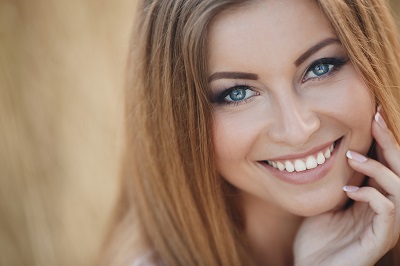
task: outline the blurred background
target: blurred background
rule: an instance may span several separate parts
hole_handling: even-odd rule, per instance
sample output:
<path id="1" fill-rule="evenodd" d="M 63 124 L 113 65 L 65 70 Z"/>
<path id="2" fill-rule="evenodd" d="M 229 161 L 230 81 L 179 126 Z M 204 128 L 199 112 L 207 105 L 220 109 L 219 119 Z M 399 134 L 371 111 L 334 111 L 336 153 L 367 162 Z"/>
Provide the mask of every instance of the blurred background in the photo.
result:
<path id="1" fill-rule="evenodd" d="M 100 247 L 111 209 L 115 201 L 118 184 L 119 159 L 123 145 L 123 87 L 126 56 L 136 0 L 73 0 L 67 1 L 45 0 L 0 0 L 0 266 L 25 265 L 92 265 Z M 400 0 L 391 0 L 394 10 L 400 15 Z"/>
<path id="2" fill-rule="evenodd" d="M 123 85 L 125 61 L 134 11 L 135 0 L 71 0 L 67 1 L 45 0 L 0 0 L 0 266 L 25 265 L 91 265 L 102 241 L 109 214 L 116 195 L 120 152 L 122 145 Z"/>

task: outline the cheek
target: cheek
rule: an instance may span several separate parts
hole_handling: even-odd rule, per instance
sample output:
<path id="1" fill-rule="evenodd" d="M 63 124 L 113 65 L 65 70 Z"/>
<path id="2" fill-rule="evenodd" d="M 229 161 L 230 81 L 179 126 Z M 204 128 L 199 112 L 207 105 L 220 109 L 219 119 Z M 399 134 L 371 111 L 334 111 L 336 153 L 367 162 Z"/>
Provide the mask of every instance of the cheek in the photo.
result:
<path id="1" fill-rule="evenodd" d="M 215 149 L 218 169 L 228 166 L 226 164 L 245 159 L 250 151 L 253 144 L 258 135 L 262 130 L 262 124 L 252 116 L 250 111 L 236 112 L 235 114 L 231 114 L 224 112 L 217 112 L 214 113 L 213 126 L 213 141 Z"/>
<path id="2" fill-rule="evenodd" d="M 343 108 L 346 112 L 348 114 L 347 118 L 354 127 L 358 127 L 362 128 L 366 126 L 370 128 L 371 123 L 374 112 L 375 105 L 373 99 L 368 91 L 367 87 L 359 81 L 350 84 L 351 88 L 349 88 L 343 98 L 343 104 L 338 108 Z"/>
<path id="3" fill-rule="evenodd" d="M 229 114 L 225 112 L 221 112 L 215 111 L 213 121 L 213 140 L 217 171 L 223 176 L 225 180 L 241 190 L 261 195 L 265 195 L 265 191 L 262 187 L 262 183 L 257 175 L 255 175 L 253 164 L 255 158 L 253 152 L 257 140 L 262 133 L 264 128 L 263 120 L 258 119 L 254 116 L 254 112 L 241 111 L 234 114 Z"/>
<path id="4" fill-rule="evenodd" d="M 337 109 L 338 115 L 343 122 L 343 123 L 351 132 L 350 146 L 349 148 L 358 150 L 360 152 L 366 153 L 370 146 L 372 139 L 371 129 L 373 117 L 375 113 L 375 104 L 373 98 L 365 84 L 358 78 L 348 79 L 348 82 L 343 87 L 342 95 L 336 99 L 333 103 Z"/>
<path id="5" fill-rule="evenodd" d="M 318 104 L 317 112 L 319 112 L 335 119 L 351 129 L 358 130 L 366 130 L 370 135 L 371 124 L 375 109 L 374 97 L 372 95 L 365 84 L 358 75 L 355 69 L 351 65 L 340 71 L 340 77 L 336 78 L 331 84 L 327 84 L 320 94 L 318 94 L 317 98 L 312 98 L 311 102 L 308 103 L 309 105 Z"/>

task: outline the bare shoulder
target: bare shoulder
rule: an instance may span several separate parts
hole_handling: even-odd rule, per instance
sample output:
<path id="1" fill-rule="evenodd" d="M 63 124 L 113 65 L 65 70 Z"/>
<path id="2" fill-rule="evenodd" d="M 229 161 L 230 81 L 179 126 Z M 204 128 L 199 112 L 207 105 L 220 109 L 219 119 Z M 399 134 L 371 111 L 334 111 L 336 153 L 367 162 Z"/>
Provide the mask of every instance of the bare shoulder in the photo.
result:
<path id="1" fill-rule="evenodd" d="M 163 263 L 161 263 L 153 251 L 148 251 L 144 253 L 136 258 L 130 266 L 163 266 Z"/>

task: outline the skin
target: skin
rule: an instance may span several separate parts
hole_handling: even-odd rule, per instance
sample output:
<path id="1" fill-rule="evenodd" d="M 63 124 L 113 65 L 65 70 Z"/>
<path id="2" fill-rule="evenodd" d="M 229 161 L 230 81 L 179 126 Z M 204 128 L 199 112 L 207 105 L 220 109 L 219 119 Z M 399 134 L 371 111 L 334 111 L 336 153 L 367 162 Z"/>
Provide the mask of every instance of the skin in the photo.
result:
<path id="1" fill-rule="evenodd" d="M 218 169 L 222 176 L 240 191 L 239 202 L 242 206 L 250 252 L 258 264 L 286 265 L 295 263 L 299 265 L 338 265 L 345 262 L 351 265 L 368 265 L 375 262 L 395 244 L 399 234 L 399 214 L 393 211 L 399 204 L 400 185 L 398 177 L 400 169 L 392 166 L 399 165 L 400 151 L 389 129 L 380 127 L 374 119 L 376 108 L 373 98 L 348 58 L 346 51 L 340 43 L 329 22 L 313 1 L 300 0 L 288 1 L 253 1 L 244 6 L 221 13 L 212 23 L 209 34 L 208 61 L 213 108 L 213 137 Z M 316 181 L 297 184 L 289 183 L 279 178 L 261 162 L 275 158 L 295 158 L 319 146 L 331 143 L 338 139 L 342 140 L 334 151 L 333 166 Z M 348 150 L 356 151 L 361 155 L 366 155 L 374 137 L 377 141 L 378 149 L 383 150 L 381 160 L 387 159 L 388 169 L 372 159 L 362 163 L 347 159 L 346 154 Z M 324 63 L 323 67 L 330 70 L 318 77 L 309 69 L 313 62 L 322 58 L 340 58 L 343 64 Z M 346 185 L 360 186 L 366 175 L 370 176 L 387 197 L 373 187 L 364 187 L 354 192 L 343 192 L 342 187 Z M 231 103 L 232 97 L 223 92 L 235 86 L 246 95 L 242 100 Z M 344 205 L 350 198 L 358 202 L 344 210 Z M 387 154 L 395 156 L 388 161 Z"/>

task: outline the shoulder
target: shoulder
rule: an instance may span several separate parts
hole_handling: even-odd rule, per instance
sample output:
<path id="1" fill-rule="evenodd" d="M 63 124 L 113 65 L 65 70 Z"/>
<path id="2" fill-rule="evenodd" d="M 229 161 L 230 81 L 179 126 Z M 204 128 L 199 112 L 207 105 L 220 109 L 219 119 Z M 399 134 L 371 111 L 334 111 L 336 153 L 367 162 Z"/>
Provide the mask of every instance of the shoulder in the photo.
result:
<path id="1" fill-rule="evenodd" d="M 135 259 L 131 265 L 129 266 L 163 266 L 163 263 L 160 261 L 159 260 L 153 251 L 149 251 L 145 253 L 144 253 Z"/>

